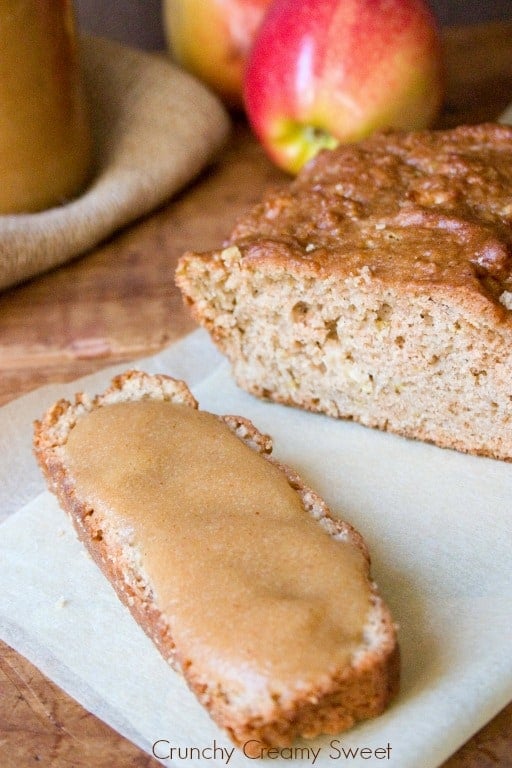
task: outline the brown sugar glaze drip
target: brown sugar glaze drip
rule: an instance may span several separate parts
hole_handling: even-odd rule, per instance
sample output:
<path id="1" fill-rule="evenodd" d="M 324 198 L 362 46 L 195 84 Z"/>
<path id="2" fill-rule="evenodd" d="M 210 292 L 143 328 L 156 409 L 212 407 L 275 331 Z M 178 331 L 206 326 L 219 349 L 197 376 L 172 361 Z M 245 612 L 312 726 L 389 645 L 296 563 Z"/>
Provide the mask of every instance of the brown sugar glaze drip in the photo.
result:
<path id="1" fill-rule="evenodd" d="M 101 521 L 106 541 L 112 528 L 124 542 L 125 559 L 136 558 L 138 570 L 146 574 L 158 608 L 167 619 L 179 656 L 192 675 L 204 675 L 210 684 L 215 680 L 228 681 L 228 688 L 242 698 L 248 690 L 286 697 L 347 667 L 355 649 L 360 648 L 370 607 L 370 594 L 365 557 L 353 544 L 333 538 L 309 513 L 284 473 L 237 437 L 222 420 L 214 415 L 167 402 L 149 400 L 103 406 L 78 419 L 65 446 L 66 463 L 79 497 L 85 498 Z"/>

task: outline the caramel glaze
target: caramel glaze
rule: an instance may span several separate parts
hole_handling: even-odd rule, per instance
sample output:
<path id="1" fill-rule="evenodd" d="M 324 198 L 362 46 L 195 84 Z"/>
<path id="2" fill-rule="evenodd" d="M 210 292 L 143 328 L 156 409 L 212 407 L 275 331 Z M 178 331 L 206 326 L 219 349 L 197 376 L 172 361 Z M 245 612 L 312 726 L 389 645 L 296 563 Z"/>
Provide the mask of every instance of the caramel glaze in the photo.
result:
<path id="1" fill-rule="evenodd" d="M 147 400 L 114 404 L 96 409 L 79 419 L 70 434 L 65 449 L 66 464 L 79 496 L 87 500 L 102 518 L 106 540 L 114 529 L 139 563 L 153 590 L 157 607 L 168 619 L 177 648 L 185 649 L 188 661 L 210 680 L 229 681 L 229 689 L 243 696 L 248 687 L 279 696 L 293 695 L 344 669 L 361 643 L 371 603 L 366 559 L 353 545 L 331 537 L 304 507 L 299 494 L 293 489 L 282 471 L 238 438 L 218 416 L 169 402 Z"/>
<path id="2" fill-rule="evenodd" d="M 236 227 L 228 243 L 238 245 L 244 256 L 250 259 L 293 262 L 314 274 L 355 274 L 363 267 L 368 267 L 372 275 L 385 282 L 414 284 L 421 288 L 435 284 L 456 287 L 464 285 L 484 294 L 498 305 L 500 293 L 512 290 L 512 127 L 486 124 L 477 126 L 465 126 L 447 131 L 394 132 L 376 134 L 368 140 L 320 153 L 287 189 L 272 193 Z"/>

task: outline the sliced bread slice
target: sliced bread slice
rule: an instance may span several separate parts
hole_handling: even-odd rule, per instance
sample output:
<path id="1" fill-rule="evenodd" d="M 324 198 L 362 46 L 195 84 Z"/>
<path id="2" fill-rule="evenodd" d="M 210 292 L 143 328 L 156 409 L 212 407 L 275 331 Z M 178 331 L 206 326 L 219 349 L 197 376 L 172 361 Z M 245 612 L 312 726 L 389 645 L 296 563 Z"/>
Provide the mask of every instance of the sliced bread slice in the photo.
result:
<path id="1" fill-rule="evenodd" d="M 201 411 L 185 383 L 163 376 L 130 371 L 116 378 L 104 393 L 93 398 L 78 393 L 74 402 L 59 400 L 35 425 L 34 450 L 49 486 L 71 518 L 79 536 L 124 603 L 170 664 L 180 672 L 212 717 L 240 747 L 256 739 L 260 745 L 289 746 L 295 737 L 338 733 L 359 720 L 380 714 L 398 688 L 399 667 L 396 627 L 370 576 L 368 551 L 361 537 L 349 524 L 334 517 L 322 499 L 302 482 L 297 474 L 271 457 L 272 442 L 246 419 L 236 416 L 218 416 Z"/>

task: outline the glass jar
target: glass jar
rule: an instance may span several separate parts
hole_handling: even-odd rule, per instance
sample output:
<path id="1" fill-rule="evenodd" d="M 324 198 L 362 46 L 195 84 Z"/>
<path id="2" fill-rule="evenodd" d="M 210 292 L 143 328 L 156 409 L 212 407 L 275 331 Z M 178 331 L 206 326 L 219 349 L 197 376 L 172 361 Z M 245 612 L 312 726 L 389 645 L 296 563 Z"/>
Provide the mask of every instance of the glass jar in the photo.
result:
<path id="1" fill-rule="evenodd" d="M 63 203 L 82 189 L 90 176 L 92 147 L 86 103 L 81 80 L 72 0 L 0 0 L 0 214 L 34 212 Z"/>

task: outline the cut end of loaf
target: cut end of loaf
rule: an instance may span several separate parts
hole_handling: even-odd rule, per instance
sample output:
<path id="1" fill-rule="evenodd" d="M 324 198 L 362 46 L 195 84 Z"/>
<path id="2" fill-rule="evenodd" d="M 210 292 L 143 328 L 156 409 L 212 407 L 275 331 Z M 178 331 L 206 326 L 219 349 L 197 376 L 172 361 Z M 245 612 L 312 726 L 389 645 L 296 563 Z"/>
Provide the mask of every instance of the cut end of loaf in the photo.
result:
<path id="1" fill-rule="evenodd" d="M 238 384 L 258 396 L 460 450 L 506 460 L 512 460 L 512 204 L 512 128 L 485 124 L 446 131 L 378 134 L 363 142 L 319 155 L 286 189 L 270 193 L 235 228 L 225 249 L 205 254 L 185 253 L 178 266 L 176 281 L 196 320 L 205 327 L 230 361 Z"/>

